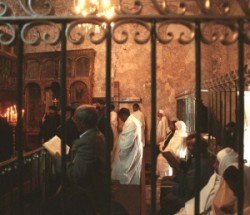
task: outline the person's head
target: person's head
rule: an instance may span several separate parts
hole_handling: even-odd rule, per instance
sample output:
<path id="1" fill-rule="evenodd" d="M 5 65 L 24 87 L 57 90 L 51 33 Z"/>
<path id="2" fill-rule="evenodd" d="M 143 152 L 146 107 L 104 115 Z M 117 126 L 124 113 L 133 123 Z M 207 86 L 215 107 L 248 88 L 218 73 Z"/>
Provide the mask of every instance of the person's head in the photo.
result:
<path id="1" fill-rule="evenodd" d="M 185 123 L 182 121 L 177 121 L 175 124 L 175 134 L 182 137 L 186 137 L 187 136 L 186 127 Z"/>
<path id="2" fill-rule="evenodd" d="M 178 121 L 176 122 L 175 123 L 175 129 L 177 130 L 181 130 L 186 131 L 186 126 L 184 122 L 182 121 Z"/>
<path id="3" fill-rule="evenodd" d="M 227 132 L 231 133 L 231 132 L 235 133 L 237 128 L 236 125 L 236 123 L 232 121 L 228 123 L 227 123 L 225 128 Z"/>
<path id="4" fill-rule="evenodd" d="M 57 113 L 57 107 L 55 106 L 49 106 L 48 111 L 48 115 L 51 116 L 55 116 Z"/>
<path id="5" fill-rule="evenodd" d="M 115 106 L 116 105 L 112 104 L 110 106 L 110 111 L 114 111 L 115 110 Z"/>
<path id="6" fill-rule="evenodd" d="M 232 148 L 228 147 L 225 148 L 221 150 L 217 153 L 216 160 L 214 164 L 214 168 L 217 173 L 222 176 L 224 172 L 229 166 L 238 161 L 238 155 Z"/>
<path id="7" fill-rule="evenodd" d="M 165 114 L 163 110 L 161 109 L 157 112 L 157 116 L 161 119 Z"/>
<path id="8" fill-rule="evenodd" d="M 95 104 L 96 104 L 96 108 L 98 111 L 102 111 L 104 109 L 105 105 L 105 101 L 101 99 L 98 99 Z"/>
<path id="9" fill-rule="evenodd" d="M 80 105 L 76 110 L 74 116 L 74 120 L 76 124 L 79 131 L 83 133 L 85 131 L 89 129 L 94 128 L 97 126 L 98 119 L 98 115 L 96 110 L 94 106 L 90 105 Z"/>
<path id="10" fill-rule="evenodd" d="M 173 120 L 175 121 L 170 121 L 169 123 L 169 127 L 172 132 L 176 131 L 175 130 L 175 123 L 178 121 Z"/>
<path id="11" fill-rule="evenodd" d="M 223 177 L 230 188 L 233 192 L 236 197 L 238 197 L 240 192 L 238 191 L 240 191 L 239 187 L 240 183 L 240 175 L 239 171 L 237 167 L 233 165 L 229 166 L 225 171 L 224 170 Z"/>
<path id="12" fill-rule="evenodd" d="M 77 108 L 80 104 L 79 102 L 72 102 L 70 105 L 71 117 L 74 116 L 74 113 Z"/>
<path id="13" fill-rule="evenodd" d="M 129 109 L 125 108 L 121 108 L 118 113 L 118 117 L 122 120 L 121 121 L 125 122 L 130 115 L 130 113 Z"/>
<path id="14" fill-rule="evenodd" d="M 140 110 L 140 107 L 138 103 L 134 103 L 133 106 L 133 110 L 134 112 Z"/>
<path id="15" fill-rule="evenodd" d="M 189 134 L 186 139 L 186 143 L 188 150 L 191 154 L 195 154 L 196 147 L 197 141 L 197 134 L 195 133 L 191 133 L 193 134 Z M 207 151 L 207 147 L 208 145 L 205 139 L 201 136 L 200 137 L 200 152 L 201 154 L 205 154 Z"/>

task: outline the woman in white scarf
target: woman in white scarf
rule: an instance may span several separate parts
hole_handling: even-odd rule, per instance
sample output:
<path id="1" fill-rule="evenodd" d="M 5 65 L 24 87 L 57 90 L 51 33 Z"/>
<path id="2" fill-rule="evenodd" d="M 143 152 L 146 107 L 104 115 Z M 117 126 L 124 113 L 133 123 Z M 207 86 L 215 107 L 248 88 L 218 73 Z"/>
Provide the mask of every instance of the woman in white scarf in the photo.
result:
<path id="1" fill-rule="evenodd" d="M 186 126 L 184 122 L 182 121 L 177 121 L 175 124 L 176 129 L 173 137 L 170 141 L 168 145 L 164 150 L 165 151 L 169 151 L 173 153 L 177 158 L 185 158 L 187 152 L 187 148 L 184 142 L 184 138 L 187 137 Z"/>
<path id="2" fill-rule="evenodd" d="M 186 130 L 186 126 L 184 122 L 182 121 L 177 121 L 175 124 L 176 129 L 174 134 L 167 147 L 161 152 L 170 151 L 177 160 L 180 160 L 181 158 L 185 158 L 187 152 L 187 148 L 184 142 L 184 140 L 187 135 Z M 160 179 L 164 177 L 165 176 L 171 176 L 173 172 L 173 171 L 165 157 L 160 153 L 157 158 L 156 173 L 156 175 L 158 175 Z"/>
<path id="3" fill-rule="evenodd" d="M 223 190 L 221 190 L 221 193 L 224 194 L 219 196 L 221 203 L 218 207 L 218 204 L 214 203 L 214 212 L 217 212 L 215 213 L 221 215 L 228 214 L 232 214 L 237 215 L 238 208 L 237 207 L 238 202 L 237 199 L 238 196 L 242 195 L 239 189 L 239 186 L 241 182 L 240 179 L 240 175 L 238 167 L 238 163 L 234 163 L 226 169 L 223 175 Z M 244 183 L 243 185 L 244 195 L 243 214 L 248 215 L 250 214 L 250 169 L 247 165 L 243 167 L 244 175 Z"/>
<path id="4" fill-rule="evenodd" d="M 227 184 L 223 178 L 222 178 L 218 190 L 215 195 L 214 199 L 212 203 L 212 213 L 217 215 L 228 214 L 221 211 L 222 207 L 223 208 L 228 204 L 235 200 L 235 198 L 232 191 Z M 228 167 L 232 165 L 238 161 L 238 154 L 232 149 L 227 147 L 219 152 L 217 156 L 217 160 L 218 159 L 220 163 L 219 164 L 218 171 L 220 176 L 222 177 L 225 171 Z"/>
<path id="5" fill-rule="evenodd" d="M 218 201 L 213 199 L 217 198 L 221 195 L 217 195 L 218 189 L 223 189 L 222 183 L 222 179 L 221 178 L 225 170 L 231 165 L 238 160 L 238 154 L 232 149 L 227 147 L 223 149 L 217 153 L 217 159 L 214 165 L 215 171 L 213 175 L 210 178 L 207 184 L 200 192 L 200 214 L 204 214 L 208 215 L 211 214 L 215 214 L 217 215 L 217 213 L 212 212 L 211 209 L 213 202 Z M 180 210 L 177 214 L 180 215 L 193 215 L 194 213 L 194 208 L 195 198 L 191 199 L 185 203 L 185 207 Z"/>

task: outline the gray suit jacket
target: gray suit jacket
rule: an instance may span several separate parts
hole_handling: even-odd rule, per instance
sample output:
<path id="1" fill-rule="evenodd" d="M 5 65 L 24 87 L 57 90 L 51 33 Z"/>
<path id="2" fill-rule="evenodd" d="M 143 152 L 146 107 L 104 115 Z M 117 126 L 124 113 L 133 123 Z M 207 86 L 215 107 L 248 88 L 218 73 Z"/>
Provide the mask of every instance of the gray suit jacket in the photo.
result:
<path id="1" fill-rule="evenodd" d="M 78 139 L 74 141 L 71 152 L 71 161 L 67 167 L 67 176 L 69 180 L 70 184 L 76 185 L 80 189 L 86 192 L 88 196 L 94 204 L 96 208 L 104 207 L 105 199 L 107 202 L 107 189 L 108 177 L 107 152 L 107 148 L 105 144 L 105 140 L 103 135 L 97 128 L 93 128 L 88 130 Z"/>

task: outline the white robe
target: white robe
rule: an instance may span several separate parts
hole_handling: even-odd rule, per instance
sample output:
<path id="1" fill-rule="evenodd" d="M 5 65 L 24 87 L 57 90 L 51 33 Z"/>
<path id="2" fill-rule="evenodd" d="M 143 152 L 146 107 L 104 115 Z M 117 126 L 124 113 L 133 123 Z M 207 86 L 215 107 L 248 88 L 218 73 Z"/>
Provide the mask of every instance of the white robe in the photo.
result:
<path id="1" fill-rule="evenodd" d="M 144 147 L 145 145 L 145 118 L 143 113 L 139 110 L 134 112 L 133 113 L 132 115 L 139 120 L 139 121 L 141 125 L 141 136 L 142 140 L 141 140 L 143 144 Z"/>
<path id="2" fill-rule="evenodd" d="M 187 135 L 186 131 L 186 127 L 184 123 L 184 122 L 179 121 L 175 123 L 178 123 L 180 126 L 175 131 L 173 136 L 170 141 L 168 145 L 164 150 L 163 152 L 168 151 L 170 151 L 174 156 L 177 160 L 185 157 L 187 153 L 187 148 L 185 142 L 184 144 L 184 139 Z M 156 167 L 156 175 L 161 179 L 165 176 L 172 176 L 173 172 L 173 170 L 171 166 L 169 164 L 166 158 L 161 153 L 157 156 Z"/>
<path id="3" fill-rule="evenodd" d="M 157 141 L 156 143 L 158 144 L 166 139 L 167 134 L 169 129 L 168 126 L 168 121 L 166 117 L 167 116 L 162 116 L 162 117 L 159 121 L 157 125 Z"/>
<path id="4" fill-rule="evenodd" d="M 117 113 L 115 111 L 111 111 L 110 114 L 110 122 L 113 134 L 113 147 L 111 155 L 111 163 L 112 163 L 114 158 L 117 147 L 118 133 L 118 120 Z"/>
<path id="5" fill-rule="evenodd" d="M 117 150 L 112 167 L 112 171 L 111 176 L 112 180 L 119 180 L 121 184 L 140 184 L 141 167 L 142 163 L 143 150 L 143 146 L 141 140 L 141 126 L 139 121 L 132 115 L 130 115 L 127 120 L 126 120 L 121 133 L 119 136 L 117 147 Z"/>
<path id="6" fill-rule="evenodd" d="M 219 187 L 220 182 L 221 178 L 217 173 L 214 173 L 210 178 L 208 182 L 204 188 L 200 191 L 200 214 L 208 209 L 211 209 L 212 203 L 212 201 Z M 195 204 L 195 198 L 193 198 L 191 199 L 185 203 L 185 207 L 180 210 L 176 215 L 191 215 L 195 214 L 194 208 Z M 211 211 L 205 214 L 211 214 Z"/>

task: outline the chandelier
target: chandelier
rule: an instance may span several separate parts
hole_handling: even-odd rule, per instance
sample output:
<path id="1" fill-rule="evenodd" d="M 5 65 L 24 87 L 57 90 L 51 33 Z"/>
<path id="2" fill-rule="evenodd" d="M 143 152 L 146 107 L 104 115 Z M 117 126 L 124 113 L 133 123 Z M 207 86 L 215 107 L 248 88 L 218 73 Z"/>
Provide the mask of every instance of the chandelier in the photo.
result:
<path id="1" fill-rule="evenodd" d="M 115 12 L 115 7 L 113 6 L 112 5 L 110 0 L 75 0 L 75 11 L 77 14 L 81 14 L 82 16 L 95 15 L 99 16 L 103 16 L 107 18 L 111 18 L 114 16 Z"/>
<path id="2" fill-rule="evenodd" d="M 85 17 L 89 15 L 95 15 L 99 17 L 106 17 L 104 18 L 111 19 L 115 14 L 115 8 L 112 4 L 110 0 L 75 0 L 74 3 L 74 9 L 76 14 L 81 15 Z M 100 32 L 100 27 L 105 28 L 105 23 L 101 26 L 91 24 L 85 23 L 87 24 L 81 24 L 78 26 L 83 28 L 85 32 L 92 31 L 93 31 L 96 33 Z"/>

